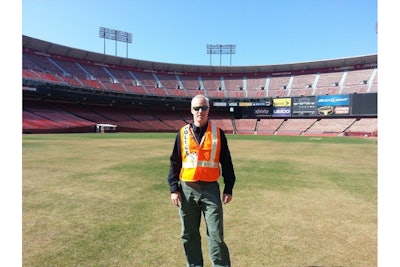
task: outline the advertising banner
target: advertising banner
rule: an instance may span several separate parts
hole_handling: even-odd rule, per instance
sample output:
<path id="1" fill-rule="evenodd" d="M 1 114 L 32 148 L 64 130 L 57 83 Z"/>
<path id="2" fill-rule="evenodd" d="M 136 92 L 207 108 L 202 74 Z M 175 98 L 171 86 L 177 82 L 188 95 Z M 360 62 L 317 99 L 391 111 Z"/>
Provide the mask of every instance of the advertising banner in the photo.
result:
<path id="1" fill-rule="evenodd" d="M 265 106 L 262 106 L 258 107 L 250 107 L 242 108 L 242 118 L 262 118 L 271 117 L 271 107 Z"/>
<path id="2" fill-rule="evenodd" d="M 349 115 L 350 113 L 350 96 L 348 95 L 325 95 L 323 96 L 317 96 L 317 114 L 320 116 L 345 115 Z"/>
<path id="3" fill-rule="evenodd" d="M 252 103 L 253 102 L 239 102 L 239 106 L 244 107 L 249 106 L 253 106 Z"/>
<path id="4" fill-rule="evenodd" d="M 273 99 L 273 106 L 276 107 L 291 107 L 291 98 L 277 98 Z"/>
<path id="5" fill-rule="evenodd" d="M 291 115 L 291 111 L 290 107 L 274 107 L 273 110 L 273 116 L 276 117 L 290 117 Z"/>
<path id="6" fill-rule="evenodd" d="M 223 107 L 227 106 L 227 103 L 225 102 L 213 102 L 213 106 L 218 107 Z"/>
<path id="7" fill-rule="evenodd" d="M 273 112 L 272 116 L 275 117 L 291 117 L 291 107 L 292 99 L 290 98 L 274 98 L 273 101 Z"/>
<path id="8" fill-rule="evenodd" d="M 271 98 L 266 101 L 258 102 L 226 102 L 214 103 L 214 106 L 218 106 L 220 107 L 227 106 L 237 119 L 244 118 L 256 118 L 279 117 L 295 117 L 299 118 L 304 117 L 333 116 L 344 116 L 342 117 L 358 115 L 375 116 L 377 115 L 377 93 L 367 93 L 365 94 L 353 94 L 331 95 L 309 96 L 301 96 L 289 98 Z"/>
<path id="9" fill-rule="evenodd" d="M 317 103 L 316 98 L 315 96 L 311 96 L 309 97 L 293 97 L 292 100 L 293 104 L 292 109 L 292 116 L 295 117 L 312 116 L 316 116 L 317 114 Z"/>

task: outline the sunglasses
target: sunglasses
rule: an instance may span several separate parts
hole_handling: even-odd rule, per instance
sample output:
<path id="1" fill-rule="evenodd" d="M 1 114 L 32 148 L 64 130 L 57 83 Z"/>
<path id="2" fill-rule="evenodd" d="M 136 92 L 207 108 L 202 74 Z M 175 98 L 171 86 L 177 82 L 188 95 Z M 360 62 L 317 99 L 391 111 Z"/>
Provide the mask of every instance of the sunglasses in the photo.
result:
<path id="1" fill-rule="evenodd" d="M 201 108 L 202 111 L 206 111 L 208 108 L 208 106 L 196 106 L 198 107 L 194 107 L 192 108 L 196 111 L 199 111 Z"/>

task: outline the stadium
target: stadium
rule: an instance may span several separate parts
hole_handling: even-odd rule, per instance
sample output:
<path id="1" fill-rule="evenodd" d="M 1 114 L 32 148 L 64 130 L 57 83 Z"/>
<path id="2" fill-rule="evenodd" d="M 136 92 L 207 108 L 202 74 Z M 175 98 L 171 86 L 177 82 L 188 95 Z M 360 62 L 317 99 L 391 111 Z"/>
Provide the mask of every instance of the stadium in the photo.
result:
<path id="1" fill-rule="evenodd" d="M 23 133 L 114 132 L 176 132 L 181 125 L 189 121 L 191 114 L 186 111 L 192 97 L 197 94 L 203 94 L 210 98 L 213 108 L 210 118 L 220 124 L 223 129 L 229 134 L 339 136 L 377 136 L 377 101 L 378 79 L 377 54 L 347 58 L 289 64 L 258 66 L 204 66 L 172 64 L 131 59 L 86 51 L 23 36 Z"/>
<path id="2" fill-rule="evenodd" d="M 184 124 L 191 122 L 190 103 L 193 96 L 201 93 L 210 99 L 210 119 L 221 127 L 227 134 L 237 177 L 233 203 L 224 207 L 226 239 L 231 247 L 233 266 L 377 266 L 377 152 L 378 120 L 377 107 L 378 77 L 377 54 L 289 64 L 251 66 L 211 66 L 155 62 L 108 55 L 74 48 L 23 35 L 22 40 L 22 89 L 23 177 L 22 260 L 24 266 L 184 266 L 185 262 L 179 238 L 180 225 L 176 209 L 170 205 L 166 180 L 171 149 L 175 135 Z M 203 242 L 203 251 L 207 251 L 207 243 Z"/>

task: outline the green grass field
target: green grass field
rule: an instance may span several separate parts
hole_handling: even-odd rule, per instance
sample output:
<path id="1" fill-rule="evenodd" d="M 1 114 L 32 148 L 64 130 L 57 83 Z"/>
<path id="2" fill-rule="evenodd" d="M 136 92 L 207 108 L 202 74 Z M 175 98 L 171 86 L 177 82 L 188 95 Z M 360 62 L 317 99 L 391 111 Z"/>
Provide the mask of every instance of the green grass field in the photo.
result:
<path id="1" fill-rule="evenodd" d="M 177 208 L 171 205 L 167 180 L 169 161 L 175 134 L 157 134 L 115 133 L 111 134 L 61 134 L 23 135 L 22 170 L 23 203 L 22 234 L 23 266 L 35 267 L 56 266 L 116 266 L 120 267 L 145 266 L 186 266 L 180 240 L 180 224 Z M 365 267 L 377 265 L 377 140 L 360 138 L 249 136 L 227 135 L 237 178 L 231 203 L 225 205 L 225 237 L 230 250 L 233 266 L 339 266 Z M 211 266 L 209 260 L 204 225 L 202 226 L 205 266 Z"/>

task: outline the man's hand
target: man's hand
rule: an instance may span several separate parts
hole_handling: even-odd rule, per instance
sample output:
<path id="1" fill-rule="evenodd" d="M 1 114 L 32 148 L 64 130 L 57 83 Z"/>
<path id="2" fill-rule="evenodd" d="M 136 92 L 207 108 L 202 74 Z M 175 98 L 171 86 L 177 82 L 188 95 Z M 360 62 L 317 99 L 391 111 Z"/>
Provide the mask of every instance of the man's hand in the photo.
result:
<path id="1" fill-rule="evenodd" d="M 223 194 L 222 202 L 225 204 L 229 203 L 229 201 L 230 203 L 232 199 L 232 195 L 228 194 Z"/>
<path id="2" fill-rule="evenodd" d="M 173 204 L 178 207 L 180 206 L 181 202 L 181 196 L 179 192 L 175 192 L 171 193 L 171 200 L 172 204 Z"/>

